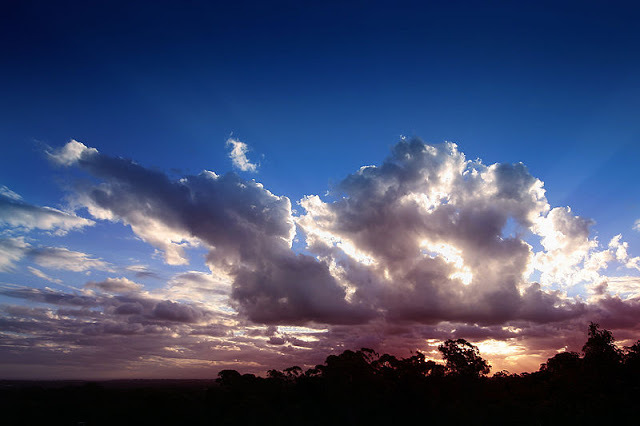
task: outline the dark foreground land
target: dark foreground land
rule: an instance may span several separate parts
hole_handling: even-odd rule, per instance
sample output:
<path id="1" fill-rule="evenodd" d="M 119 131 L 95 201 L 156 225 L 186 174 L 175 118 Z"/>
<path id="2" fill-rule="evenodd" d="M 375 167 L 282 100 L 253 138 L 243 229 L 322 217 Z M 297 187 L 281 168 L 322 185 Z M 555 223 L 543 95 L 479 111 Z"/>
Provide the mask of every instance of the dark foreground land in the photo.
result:
<path id="1" fill-rule="evenodd" d="M 328 356 L 325 363 L 305 371 L 295 366 L 281 371 L 271 370 L 265 378 L 230 370 L 220 372 L 217 380 L 148 380 L 89 382 L 40 382 L 0 381 L 0 425 L 354 425 L 432 424 L 437 425 L 556 425 L 637 424 L 640 416 L 640 341 L 631 347 L 620 349 L 614 345 L 611 333 L 592 324 L 582 353 L 564 352 L 548 360 L 537 372 L 518 375 L 501 372 L 486 378 L 489 368 L 474 346 L 461 339 L 448 341 L 440 347 L 445 364 L 428 361 L 421 352 L 403 360 L 366 349 Z"/>

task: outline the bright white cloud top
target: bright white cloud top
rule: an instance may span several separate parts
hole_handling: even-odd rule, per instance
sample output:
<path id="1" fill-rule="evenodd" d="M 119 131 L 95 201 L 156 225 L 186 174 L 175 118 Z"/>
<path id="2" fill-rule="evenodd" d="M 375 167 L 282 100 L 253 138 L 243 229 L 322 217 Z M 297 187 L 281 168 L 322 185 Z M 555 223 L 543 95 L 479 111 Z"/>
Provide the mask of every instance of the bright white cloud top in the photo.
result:
<path id="1" fill-rule="evenodd" d="M 587 321 L 605 319 L 622 339 L 640 330 L 640 258 L 629 255 L 629 246 L 620 234 L 603 244 L 591 234 L 593 221 L 575 214 L 570 207 L 549 205 L 542 181 L 531 175 L 524 164 L 491 164 L 467 159 L 454 143 L 428 145 L 417 139 L 399 141 L 380 165 L 363 167 L 347 177 L 323 197 L 310 194 L 297 202 L 300 212 L 293 212 L 291 199 L 232 173 L 221 175 L 208 171 L 176 178 L 126 159 L 111 157 L 74 140 L 47 154 L 56 165 L 85 175 L 67 195 L 76 211 L 66 212 L 28 205 L 9 189 L 2 186 L 0 212 L 6 234 L 0 241 L 0 271 L 15 278 L 1 286 L 3 331 L 0 361 L 17 376 L 46 374 L 46 364 L 62 364 L 56 374 L 107 376 L 137 375 L 198 376 L 205 369 L 234 365 L 255 371 L 287 364 L 291 358 L 312 364 L 334 349 L 367 346 L 394 353 L 433 349 L 442 338 L 466 337 L 489 349 L 494 368 L 533 369 L 550 354 L 567 345 L 567 336 L 578 335 Z M 139 262 L 95 255 L 39 242 L 38 230 L 59 230 L 57 239 L 93 224 L 117 228 L 129 226 L 134 236 L 156 250 L 166 265 L 152 270 L 153 254 Z M 245 172 L 257 169 L 248 161 L 246 144 L 229 138 L 234 165 Z M 21 269 L 54 287 L 19 280 Z M 105 243 L 126 246 L 126 240 Z M 65 278 L 50 275 L 63 270 Z"/>

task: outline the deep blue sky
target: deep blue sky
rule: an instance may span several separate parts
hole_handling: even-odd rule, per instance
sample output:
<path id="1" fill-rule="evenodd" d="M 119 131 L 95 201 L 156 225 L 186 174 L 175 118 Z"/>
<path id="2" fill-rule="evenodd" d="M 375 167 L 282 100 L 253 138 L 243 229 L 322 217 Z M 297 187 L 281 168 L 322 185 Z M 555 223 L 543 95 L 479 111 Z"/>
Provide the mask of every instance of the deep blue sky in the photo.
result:
<path id="1" fill-rule="evenodd" d="M 257 173 L 237 171 L 243 179 L 255 179 L 276 195 L 286 195 L 294 203 L 309 194 L 322 195 L 363 165 L 381 164 L 401 136 L 422 138 L 426 143 L 455 142 L 468 159 L 482 158 L 484 164 L 524 162 L 531 174 L 544 182 L 550 207 L 570 206 L 575 214 L 596 220 L 591 232 L 604 244 L 621 232 L 632 256 L 640 256 L 640 232 L 632 230 L 640 215 L 640 189 L 637 164 L 640 157 L 640 7 L 633 2 L 555 1 L 452 1 L 432 2 L 350 1 L 297 2 L 113 1 L 43 2 L 11 0 L 0 5 L 0 184 L 21 195 L 25 202 L 38 206 L 63 207 L 75 178 L 92 179 L 81 172 L 53 166 L 43 153 L 75 139 L 107 156 L 130 158 L 143 166 L 176 177 L 209 169 L 221 175 L 233 169 L 225 142 L 231 136 L 249 145 L 248 159 L 260 165 Z M 94 227 L 65 235 L 65 247 L 119 264 L 134 258 L 161 269 L 163 260 L 126 228 L 99 221 Z M 40 245 L 58 245 L 56 237 L 42 232 L 36 239 Z M 22 270 L 20 284 L 37 286 L 37 279 Z M 207 271 L 200 257 L 194 256 L 190 268 Z M 162 279 L 145 284 L 160 286 Z"/>
<path id="2" fill-rule="evenodd" d="M 585 209 L 622 201 L 611 196 L 610 181 L 619 185 L 633 178 L 632 163 L 638 156 L 639 52 L 638 9 L 629 2 L 346 2 L 175 2 L 13 2 L 4 5 L 1 21 L 2 64 L 0 68 L 1 100 L 2 180 L 23 193 L 35 189 L 19 176 L 28 170 L 36 175 L 43 165 L 34 163 L 33 140 L 56 146 L 74 138 L 113 154 L 133 158 L 155 167 L 228 170 L 223 143 L 231 132 L 252 147 L 254 157 L 264 155 L 260 179 L 275 191 L 297 198 L 304 193 L 315 193 L 363 164 L 379 163 L 400 135 L 418 136 L 429 142 L 455 141 L 469 157 L 480 157 L 488 163 L 522 161 L 549 186 L 558 186 L 549 196 L 559 204 L 585 203 Z M 635 185 L 627 185 L 624 193 L 639 198 Z M 592 193 L 587 201 L 578 195 L 588 190 Z"/>

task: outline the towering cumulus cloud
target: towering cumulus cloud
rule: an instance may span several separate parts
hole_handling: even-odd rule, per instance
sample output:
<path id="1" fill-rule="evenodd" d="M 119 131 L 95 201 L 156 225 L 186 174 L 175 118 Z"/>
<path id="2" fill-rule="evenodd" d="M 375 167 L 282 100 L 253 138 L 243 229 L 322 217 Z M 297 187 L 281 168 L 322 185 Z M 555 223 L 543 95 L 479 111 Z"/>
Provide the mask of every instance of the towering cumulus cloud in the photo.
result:
<path id="1" fill-rule="evenodd" d="M 78 376 L 100 370 L 105 377 L 120 377 L 132 371 L 144 377 L 155 374 L 200 377 L 213 366 L 258 372 L 290 365 L 315 365 L 329 353 L 345 348 L 371 347 L 404 356 L 417 348 L 437 358 L 437 345 L 446 338 L 461 337 L 475 341 L 497 370 L 530 371 L 563 348 L 579 349 L 587 321 L 599 321 L 626 344 L 640 332 L 640 257 L 631 257 L 629 245 L 619 234 L 601 243 L 591 233 L 592 221 L 563 206 L 549 206 L 542 181 L 532 176 L 523 164 L 484 164 L 479 160 L 468 160 L 453 142 L 430 146 L 418 140 L 401 140 L 379 166 L 365 166 L 345 178 L 326 196 L 309 195 L 298 201 L 300 213 L 294 213 L 289 197 L 275 195 L 255 180 L 246 180 L 231 172 L 222 176 L 210 171 L 175 179 L 126 159 L 110 157 L 75 140 L 47 154 L 57 166 L 78 168 L 92 178 L 76 182 L 68 199 L 75 212 L 31 206 L 7 187 L 0 187 L 0 223 L 10 227 L 0 239 L 0 273 L 12 274 L 11 281 L 0 284 L 2 301 L 20 299 L 22 303 L 0 305 L 1 336 L 0 361 L 8 374 L 24 377 L 51 373 L 50 365 L 65 365 Z M 118 228 L 105 222 L 122 223 L 161 254 L 167 268 L 150 259 L 128 259 L 128 264 L 108 250 L 98 256 L 62 246 L 44 245 L 36 237 L 59 238 L 100 221 L 98 228 Z M 190 262 L 196 247 L 205 252 L 206 269 Z M 19 283 L 21 269 L 23 279 L 40 280 L 40 288 Z M 93 220 L 79 216 L 87 211 Z"/>
<path id="2" fill-rule="evenodd" d="M 335 324 L 364 323 L 376 318 L 394 322 L 438 323 L 442 321 L 496 324 L 514 320 L 548 322 L 578 316 L 585 310 L 582 302 L 569 300 L 556 290 L 568 271 L 599 258 L 604 264 L 591 269 L 594 274 L 613 258 L 609 249 L 596 253 L 597 242 L 588 238 L 590 222 L 572 215 L 569 209 L 549 209 L 542 182 L 530 175 L 523 163 L 484 165 L 480 160 L 468 161 L 452 142 L 432 147 L 416 140 L 398 142 L 389 158 L 379 167 L 368 166 L 347 177 L 335 190 L 336 201 L 324 201 L 317 196 L 308 196 L 299 202 L 306 212 L 295 218 L 288 197 L 274 195 L 256 181 L 246 181 L 232 173 L 221 176 L 209 171 L 173 181 L 162 173 L 145 168 L 129 160 L 108 157 L 74 140 L 50 156 L 63 165 L 76 165 L 103 181 L 100 185 L 82 188 L 75 199 L 96 218 L 124 222 L 143 239 L 164 252 L 167 264 L 188 264 L 185 248 L 202 245 L 208 248 L 207 262 L 211 270 L 233 279 L 231 297 L 238 311 L 254 322 L 297 324 L 312 322 Z M 306 238 L 308 255 L 294 253 L 291 248 L 297 225 Z M 536 254 L 522 236 L 539 237 L 545 251 Z M 543 284 L 527 280 L 535 268 L 542 272 Z"/>
<path id="3" fill-rule="evenodd" d="M 485 166 L 479 161 L 468 161 L 452 142 L 431 147 L 416 140 L 397 144 L 390 157 L 379 167 L 369 166 L 346 178 L 337 189 L 341 198 L 332 203 L 324 203 L 316 196 L 306 197 L 301 203 L 307 213 L 297 220 L 307 236 L 308 248 L 331 265 L 336 276 L 350 290 L 351 300 L 374 305 L 390 318 L 431 323 L 443 320 L 492 323 L 515 319 L 550 321 L 575 314 L 581 309 L 579 305 L 564 302 L 553 293 L 544 293 L 537 284 L 527 284 L 526 279 L 533 256 L 531 246 L 518 236 L 503 235 L 510 218 L 521 231 L 531 230 L 549 209 L 541 182 L 530 175 L 522 164 Z"/>

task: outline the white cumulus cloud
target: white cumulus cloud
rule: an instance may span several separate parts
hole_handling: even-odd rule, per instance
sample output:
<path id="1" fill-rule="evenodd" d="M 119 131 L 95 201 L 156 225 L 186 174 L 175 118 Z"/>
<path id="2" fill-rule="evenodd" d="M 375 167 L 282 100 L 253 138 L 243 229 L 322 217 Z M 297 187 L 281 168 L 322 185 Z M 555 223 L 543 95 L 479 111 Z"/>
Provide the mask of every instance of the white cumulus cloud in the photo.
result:
<path id="1" fill-rule="evenodd" d="M 94 148 L 89 148 L 82 143 L 75 140 L 72 140 L 60 148 L 48 151 L 47 154 L 54 163 L 65 166 L 69 166 L 86 157 L 97 154 L 97 150 Z"/>

